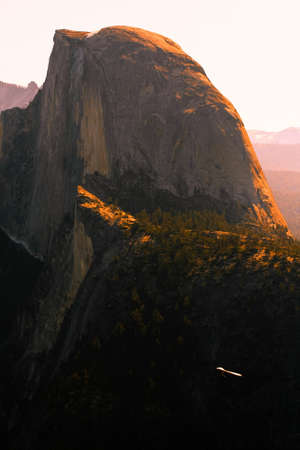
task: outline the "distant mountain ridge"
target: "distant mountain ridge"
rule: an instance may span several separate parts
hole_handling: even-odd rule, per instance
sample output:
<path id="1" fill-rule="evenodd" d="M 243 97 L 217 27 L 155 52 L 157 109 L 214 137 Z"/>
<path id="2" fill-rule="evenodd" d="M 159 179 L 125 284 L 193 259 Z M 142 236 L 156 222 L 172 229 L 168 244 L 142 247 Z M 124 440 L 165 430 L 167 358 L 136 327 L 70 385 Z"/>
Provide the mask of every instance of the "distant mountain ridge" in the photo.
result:
<path id="1" fill-rule="evenodd" d="M 35 96 L 39 89 L 38 85 L 32 80 L 26 87 L 0 81 L 0 112 L 4 110 L 13 108 L 15 107 L 26 108 Z"/>
<path id="2" fill-rule="evenodd" d="M 300 144 L 265 144 L 253 143 L 254 148 L 257 156 L 264 171 L 268 170 L 279 171 L 293 171 L 300 172 Z"/>
<path id="3" fill-rule="evenodd" d="M 247 130 L 248 134 L 253 145 L 258 158 L 264 171 L 266 170 L 279 171 L 293 171 L 300 172 L 300 127 L 290 127 L 278 132 L 269 132 L 261 130 Z"/>
<path id="4" fill-rule="evenodd" d="M 273 193 L 274 197 L 286 219 L 293 234 L 297 239 L 300 239 L 300 127 L 290 127 L 278 132 L 268 132 L 260 130 L 248 130 L 248 134 L 255 149 L 256 153 Z"/>
<path id="5" fill-rule="evenodd" d="M 292 145 L 296 144 L 300 144 L 300 127 L 290 127 L 285 129 L 278 132 L 270 132 L 259 130 L 248 130 L 249 137 L 253 144 L 276 144 L 274 145 L 287 144 Z"/>
<path id="6" fill-rule="evenodd" d="M 288 223 L 288 225 L 295 238 L 300 239 L 300 172 L 273 170 L 265 170 L 265 174 L 273 193 L 275 199 L 280 209 Z"/>

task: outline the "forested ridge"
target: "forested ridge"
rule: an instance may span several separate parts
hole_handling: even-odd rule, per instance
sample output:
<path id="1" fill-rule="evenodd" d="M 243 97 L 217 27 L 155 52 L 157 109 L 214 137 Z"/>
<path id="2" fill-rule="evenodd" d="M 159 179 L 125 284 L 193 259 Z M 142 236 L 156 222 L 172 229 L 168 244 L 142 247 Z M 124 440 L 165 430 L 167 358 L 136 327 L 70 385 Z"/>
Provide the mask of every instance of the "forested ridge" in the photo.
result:
<path id="1" fill-rule="evenodd" d="M 94 324 L 78 345 L 76 351 L 37 398 L 32 407 L 32 414 L 39 418 L 36 448 L 40 448 L 42 439 L 44 449 L 110 448 L 129 440 L 133 448 L 168 448 L 191 444 L 195 436 L 203 448 L 213 445 L 217 448 L 296 448 L 299 399 L 299 364 L 297 360 L 299 305 L 300 245 L 277 230 L 274 234 L 254 227 L 228 224 L 224 216 L 209 212 L 165 212 L 157 210 L 152 213 L 141 212 L 132 226 L 124 231 L 127 242 L 111 264 L 105 276 L 106 303 L 116 317 L 111 335 L 105 336 Z M 241 373 L 241 378 L 222 374 L 215 369 L 219 366 Z"/>

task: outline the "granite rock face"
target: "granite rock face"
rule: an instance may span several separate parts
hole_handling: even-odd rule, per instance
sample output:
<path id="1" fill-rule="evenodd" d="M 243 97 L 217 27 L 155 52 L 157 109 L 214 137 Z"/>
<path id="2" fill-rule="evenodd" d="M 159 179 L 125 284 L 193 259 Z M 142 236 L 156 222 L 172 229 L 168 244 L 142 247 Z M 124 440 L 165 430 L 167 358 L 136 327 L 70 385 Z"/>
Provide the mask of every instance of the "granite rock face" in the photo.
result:
<path id="1" fill-rule="evenodd" d="M 241 120 L 233 106 L 210 82 L 201 66 L 183 52 L 179 46 L 165 37 L 136 28 L 112 27 L 93 33 L 60 30 L 56 32 L 46 80 L 41 90 L 26 110 L 14 109 L 2 112 L 0 119 L 0 227 L 45 262 L 45 269 L 33 295 L 34 317 L 28 318 L 27 311 L 19 320 L 19 338 L 24 344 L 24 332 L 28 337 L 26 354 L 46 352 L 54 345 L 67 312 L 84 288 L 82 284 L 91 271 L 96 258 L 98 267 L 106 267 L 115 247 L 116 253 L 122 242 L 119 232 L 105 221 L 93 228 L 88 214 L 82 210 L 78 196 L 78 186 L 105 202 L 117 202 L 123 210 L 132 213 L 145 208 L 210 209 L 224 212 L 228 219 L 237 222 L 246 220 L 256 224 L 288 231 L 286 224 L 274 200 Z"/>
<path id="2" fill-rule="evenodd" d="M 0 166 L 1 202 L 0 220 L 3 227 L 16 236 L 26 241 L 33 252 L 45 256 L 49 254 L 53 237 L 66 216 L 73 217 L 77 184 L 84 185 L 96 175 L 113 185 L 123 199 L 124 206 L 132 210 L 158 206 L 162 197 L 167 204 L 185 207 L 222 209 L 234 220 L 242 220 L 247 216 L 259 223 L 287 226 L 273 198 L 240 118 L 233 106 L 210 82 L 201 66 L 184 53 L 178 45 L 165 37 L 139 29 L 122 27 L 104 28 L 96 33 L 89 33 L 60 30 L 56 32 L 46 80 L 40 95 L 26 111 L 13 110 L 2 114 L 0 125 Z M 25 179 L 29 164 L 28 190 L 20 197 L 16 184 L 20 182 L 20 172 Z M 7 167 L 13 167 L 11 174 L 7 175 Z M 13 165 L 12 158 L 23 163 Z M 126 191 L 137 195 L 126 195 Z"/>

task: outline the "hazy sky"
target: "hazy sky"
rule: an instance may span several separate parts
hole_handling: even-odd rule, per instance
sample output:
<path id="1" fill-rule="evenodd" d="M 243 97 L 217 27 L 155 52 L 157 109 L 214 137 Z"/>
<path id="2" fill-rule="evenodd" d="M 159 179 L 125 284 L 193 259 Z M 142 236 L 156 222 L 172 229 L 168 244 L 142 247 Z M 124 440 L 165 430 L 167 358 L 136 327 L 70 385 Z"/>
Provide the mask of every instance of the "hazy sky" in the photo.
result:
<path id="1" fill-rule="evenodd" d="M 300 0 L 182 0 L 178 1 L 162 0 L 79 0 L 53 0 L 46 2 L 39 0 L 0 0 L 0 80 L 25 85 L 32 79 L 41 85 L 45 79 L 49 56 L 53 45 L 53 36 L 55 29 L 66 28 L 78 30 L 93 31 L 112 25 L 126 25 L 140 27 L 166 35 L 180 44 L 182 48 L 202 65 L 211 81 L 234 104 L 248 129 L 278 130 L 292 126 L 300 126 Z"/>

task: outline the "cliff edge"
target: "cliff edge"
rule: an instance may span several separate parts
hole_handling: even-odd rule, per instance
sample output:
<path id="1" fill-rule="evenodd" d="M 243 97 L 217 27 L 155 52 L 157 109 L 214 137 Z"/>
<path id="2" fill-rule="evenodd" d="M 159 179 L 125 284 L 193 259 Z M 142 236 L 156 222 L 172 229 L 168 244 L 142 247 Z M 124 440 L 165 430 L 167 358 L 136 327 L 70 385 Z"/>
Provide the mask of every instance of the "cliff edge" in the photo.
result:
<path id="1" fill-rule="evenodd" d="M 78 186 L 105 204 L 117 204 L 127 213 L 134 214 L 141 210 L 167 209 L 172 210 L 214 210 L 225 214 L 228 220 L 235 223 L 244 222 L 288 232 L 287 226 L 274 200 L 242 122 L 234 107 L 211 83 L 201 66 L 186 54 L 176 43 L 160 35 L 136 28 L 119 26 L 102 29 L 95 33 L 60 30 L 56 32 L 46 80 L 42 88 L 26 110 L 14 109 L 3 112 L 0 118 L 0 227 L 46 263 L 46 268 L 33 302 L 38 306 L 32 332 L 31 351 L 41 352 L 53 346 L 67 312 L 73 303 L 97 255 L 106 268 L 118 232 L 106 223 L 102 231 L 99 225 L 92 227 L 91 219 L 81 207 Z"/>
<path id="2" fill-rule="evenodd" d="M 179 46 L 167 38 L 141 29 L 117 26 L 103 29 L 95 33 L 60 30 L 56 32 L 46 80 L 40 95 L 26 111 L 8 111 L 2 114 L 0 124 L 0 175 L 1 195 L 0 224 L 13 235 L 27 242 L 34 252 L 44 256 L 50 253 L 53 237 L 66 216 L 74 218 L 77 185 L 88 185 L 92 177 L 97 177 L 98 194 L 104 195 L 102 186 L 110 183 L 126 208 L 133 211 L 158 206 L 223 210 L 230 220 L 240 221 L 247 217 L 258 223 L 286 227 L 286 223 L 276 205 L 241 120 L 233 106 L 210 82 L 201 66 L 183 52 Z M 20 196 L 20 182 L 24 194 Z"/>

